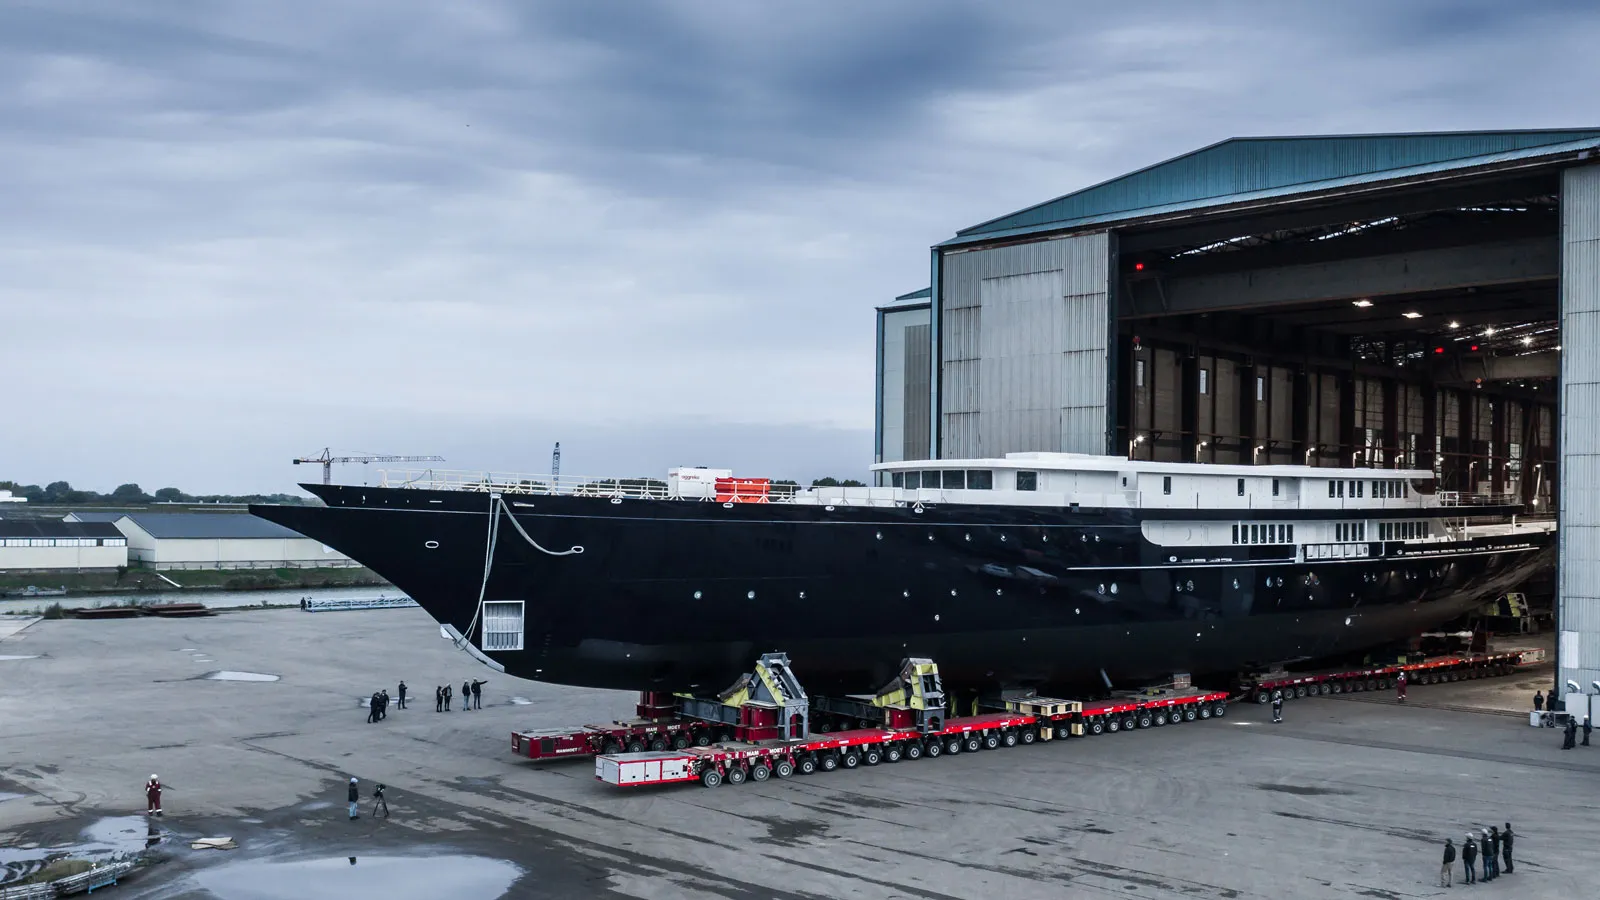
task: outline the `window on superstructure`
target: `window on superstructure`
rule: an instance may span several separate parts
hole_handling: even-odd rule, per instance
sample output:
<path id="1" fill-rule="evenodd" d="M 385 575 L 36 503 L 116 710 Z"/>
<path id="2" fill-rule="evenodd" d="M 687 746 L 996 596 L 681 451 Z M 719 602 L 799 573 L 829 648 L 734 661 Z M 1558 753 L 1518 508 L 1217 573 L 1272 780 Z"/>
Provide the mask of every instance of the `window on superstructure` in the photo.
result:
<path id="1" fill-rule="evenodd" d="M 1327 484 L 1328 493 L 1328 497 L 1331 498 L 1335 497 L 1335 482 L 1330 480 Z"/>
<path id="2" fill-rule="evenodd" d="M 1292 523 L 1286 526 L 1287 530 L 1286 535 L 1286 542 L 1292 543 L 1294 540 L 1294 527 Z"/>
<path id="3" fill-rule="evenodd" d="M 1287 536 L 1287 525 L 1280 524 L 1278 527 L 1278 543 L 1286 543 L 1288 539 Z"/>
<path id="4" fill-rule="evenodd" d="M 1345 495 L 1344 486 L 1345 488 L 1345 482 L 1341 481 L 1335 482 L 1337 489 L 1337 496 L 1342 499 Z"/>
<path id="5" fill-rule="evenodd" d="M 1401 484 L 1401 494 L 1402 498 L 1408 497 L 1408 487 L 1403 481 Z"/>
<path id="6" fill-rule="evenodd" d="M 1245 479 L 1239 478 L 1237 481 L 1237 496 L 1244 496 L 1245 492 Z"/>
<path id="7" fill-rule="evenodd" d="M 1198 390 L 1199 394 L 1204 395 L 1208 394 L 1209 380 L 1209 373 L 1208 369 L 1202 368 L 1198 370 Z"/>
<path id="8" fill-rule="evenodd" d="M 1427 538 L 1431 537 L 1431 522 L 1423 522 L 1421 526 L 1422 536 L 1423 538 Z"/>
<path id="9" fill-rule="evenodd" d="M 938 489 L 941 485 L 941 479 L 940 472 L 936 470 L 924 470 L 922 473 L 922 485 L 924 489 Z"/>
<path id="10" fill-rule="evenodd" d="M 967 487 L 971 490 L 991 490 L 993 486 L 993 474 L 991 470 L 967 470 Z"/>
<path id="11" fill-rule="evenodd" d="M 1022 491 L 1037 491 L 1037 485 L 1038 473 L 1033 471 L 1018 471 L 1016 475 L 1017 490 Z"/>
<path id="12" fill-rule="evenodd" d="M 1135 386 L 1143 388 L 1145 384 L 1145 360 L 1137 360 L 1135 363 Z"/>
<path id="13" fill-rule="evenodd" d="M 1240 527 L 1236 522 L 1232 527 L 1232 544 L 1239 544 L 1239 531 Z"/>
<path id="14" fill-rule="evenodd" d="M 903 472 L 904 478 L 904 488 L 911 490 L 917 490 L 921 488 L 921 475 L 920 471 Z"/>
<path id="15" fill-rule="evenodd" d="M 1276 497 L 1280 495 L 1280 483 L 1279 479 L 1272 479 L 1272 496 Z"/>
<path id="16" fill-rule="evenodd" d="M 1264 401 L 1264 377 L 1259 376 L 1255 379 L 1256 383 L 1256 401 L 1260 402 Z"/>
<path id="17" fill-rule="evenodd" d="M 1163 493 L 1169 496 L 1172 492 L 1172 480 L 1171 476 L 1163 476 Z"/>
<path id="18" fill-rule="evenodd" d="M 965 470 L 944 470 L 942 477 L 942 487 L 947 490 L 958 489 L 965 489 Z"/>
<path id="19" fill-rule="evenodd" d="M 904 473 L 898 472 L 892 472 L 890 477 L 891 487 L 897 488 L 901 488 L 905 486 L 904 481 Z"/>
<path id="20" fill-rule="evenodd" d="M 1357 481 L 1353 485 L 1356 492 L 1355 496 L 1359 498 L 1364 497 L 1364 482 Z"/>

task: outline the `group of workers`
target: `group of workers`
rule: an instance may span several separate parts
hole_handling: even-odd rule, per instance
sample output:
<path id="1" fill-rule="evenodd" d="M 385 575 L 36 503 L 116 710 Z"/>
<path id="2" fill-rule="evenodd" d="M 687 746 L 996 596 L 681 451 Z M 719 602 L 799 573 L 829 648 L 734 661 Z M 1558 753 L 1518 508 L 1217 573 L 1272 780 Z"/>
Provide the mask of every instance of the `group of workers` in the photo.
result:
<path id="1" fill-rule="evenodd" d="M 1468 831 L 1462 845 L 1460 855 L 1465 871 L 1464 883 L 1470 884 L 1480 881 L 1494 880 L 1503 872 L 1508 875 L 1514 872 L 1513 859 L 1513 845 L 1515 837 L 1511 824 L 1507 821 L 1503 832 L 1493 825 L 1478 832 Z M 1446 838 L 1440 877 L 1440 886 L 1448 887 L 1452 886 L 1453 865 L 1457 858 L 1457 849 L 1452 839 Z M 1475 864 L 1481 862 L 1481 877 Z"/>
<path id="2" fill-rule="evenodd" d="M 1564 729 L 1562 749 L 1573 749 L 1578 745 L 1577 734 L 1581 729 L 1582 735 L 1581 746 L 1590 746 L 1592 727 L 1589 715 L 1585 715 L 1580 718 L 1575 716 L 1568 716 Z M 1546 701 L 1542 692 L 1536 692 L 1533 699 L 1534 712 L 1543 712 Z M 1550 702 L 1551 709 L 1554 710 L 1555 691 L 1552 691 Z"/>
<path id="3" fill-rule="evenodd" d="M 486 680 L 464 681 L 461 686 L 462 710 L 465 711 L 474 708 L 481 710 L 481 689 Z M 436 686 L 436 712 L 450 711 L 453 694 L 452 686 L 448 685 Z"/>

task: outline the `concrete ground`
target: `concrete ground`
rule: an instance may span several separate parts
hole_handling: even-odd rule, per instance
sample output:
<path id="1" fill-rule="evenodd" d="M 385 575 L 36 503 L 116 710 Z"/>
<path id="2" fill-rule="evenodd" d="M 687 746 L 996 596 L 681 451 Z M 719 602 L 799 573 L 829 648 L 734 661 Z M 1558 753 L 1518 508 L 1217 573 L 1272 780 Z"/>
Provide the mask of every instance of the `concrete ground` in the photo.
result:
<path id="1" fill-rule="evenodd" d="M 1557 731 L 1531 728 L 1513 712 L 1548 676 L 1412 687 L 1406 708 L 1376 694 L 1304 699 L 1286 705 L 1286 723 L 1273 726 L 1265 709 L 1242 704 L 1217 721 L 707 790 L 694 785 L 626 791 L 596 783 L 588 761 L 536 764 L 510 756 L 512 729 L 578 724 L 631 715 L 632 696 L 523 682 L 487 671 L 448 644 L 420 609 L 308 614 L 295 610 L 248 611 L 188 620 L 40 621 L 0 642 L 0 864 L 123 829 L 122 839 L 143 843 L 142 782 L 155 771 L 169 788 L 158 835 L 163 862 L 116 888 L 113 896 L 198 898 L 435 897 L 507 897 L 952 898 L 1285 898 L 1435 896 L 1442 840 L 1510 820 L 1519 834 L 1516 874 L 1467 891 L 1526 898 L 1590 896 L 1600 746 L 1561 752 Z M 483 711 L 434 713 L 434 684 L 487 676 Z M 393 818 L 347 820 L 343 800 L 349 776 L 359 776 L 364 799 L 376 781 L 388 784 Z M 380 724 L 365 724 L 362 697 L 405 678 L 418 700 Z M 240 843 L 233 851 L 189 850 L 188 839 L 225 834 Z M 202 677 L 220 670 L 277 675 L 278 681 L 220 681 Z M 1463 712 L 1480 695 L 1511 713 Z"/>

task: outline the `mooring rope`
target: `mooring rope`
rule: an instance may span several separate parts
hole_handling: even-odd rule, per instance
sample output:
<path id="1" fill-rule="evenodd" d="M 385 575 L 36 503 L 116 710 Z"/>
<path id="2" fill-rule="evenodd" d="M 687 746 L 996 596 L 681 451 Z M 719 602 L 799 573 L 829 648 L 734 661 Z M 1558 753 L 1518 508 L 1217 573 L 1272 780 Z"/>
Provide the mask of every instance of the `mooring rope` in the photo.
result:
<path id="1" fill-rule="evenodd" d="M 502 512 L 510 520 L 517 531 L 531 546 L 548 555 L 557 556 L 578 555 L 584 552 L 584 546 L 576 545 L 565 551 L 553 551 L 545 548 L 532 538 L 519 523 L 499 493 L 490 493 L 490 507 L 485 559 L 478 601 L 474 617 L 462 637 L 463 642 L 470 643 L 472 634 L 482 617 L 487 587 L 492 571 L 494 553 L 497 546 L 500 517 Z"/>

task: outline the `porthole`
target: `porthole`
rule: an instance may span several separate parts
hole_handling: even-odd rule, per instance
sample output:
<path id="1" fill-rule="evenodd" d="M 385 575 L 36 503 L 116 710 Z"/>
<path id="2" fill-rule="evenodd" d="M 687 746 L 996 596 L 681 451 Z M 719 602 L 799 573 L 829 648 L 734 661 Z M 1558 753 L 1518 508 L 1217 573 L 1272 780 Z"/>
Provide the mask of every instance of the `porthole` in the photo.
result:
<path id="1" fill-rule="evenodd" d="M 997 588 L 995 591 L 996 596 L 1001 596 L 1003 593 L 1002 589 Z"/>
<path id="2" fill-rule="evenodd" d="M 1186 582 L 1186 591 L 1190 592 L 1194 592 L 1194 584 L 1192 580 Z"/>
<path id="3" fill-rule="evenodd" d="M 1238 590 L 1240 586 L 1239 580 L 1236 578 L 1232 580 L 1232 585 L 1234 590 Z"/>
<path id="4" fill-rule="evenodd" d="M 971 537 L 970 533 L 964 535 L 964 540 L 969 542 L 971 541 Z"/>
<path id="5" fill-rule="evenodd" d="M 1087 534 L 1080 534 L 1080 542 L 1087 542 L 1088 538 Z"/>
<path id="6" fill-rule="evenodd" d="M 825 510 L 830 512 L 835 510 L 835 508 L 832 504 L 824 507 Z"/>
<path id="7" fill-rule="evenodd" d="M 1094 541 L 1096 542 L 1100 542 L 1101 540 L 1101 536 L 1097 533 L 1094 537 Z"/>
<path id="8" fill-rule="evenodd" d="M 430 549 L 438 549 L 440 545 L 438 541 L 434 540 L 430 540 L 424 543 L 425 548 Z"/>
<path id="9" fill-rule="evenodd" d="M 909 598 L 909 591 L 903 591 L 902 594 L 903 598 Z"/>
<path id="10" fill-rule="evenodd" d="M 1007 536 L 1003 534 L 1002 534 L 999 539 L 1002 543 L 1007 541 Z"/>
<path id="11" fill-rule="evenodd" d="M 940 616 L 939 614 L 935 614 L 934 619 L 935 622 L 940 621 Z"/>
<path id="12" fill-rule="evenodd" d="M 610 503 L 613 505 L 620 505 L 622 502 L 621 498 L 611 498 Z"/>
<path id="13" fill-rule="evenodd" d="M 1116 583 L 1112 583 L 1110 587 L 1110 592 L 1114 595 L 1118 594 L 1119 588 Z"/>
<path id="14" fill-rule="evenodd" d="M 1098 593 L 1102 595 L 1106 593 L 1106 584 L 1102 583 L 1098 585 Z"/>
<path id="15" fill-rule="evenodd" d="M 693 599 L 697 600 L 702 599 L 702 592 L 698 590 L 693 592 Z"/>
<path id="16" fill-rule="evenodd" d="M 747 599 L 754 600 L 756 595 L 754 591 L 747 591 Z"/>
<path id="17" fill-rule="evenodd" d="M 957 592 L 954 588 L 950 592 L 950 596 L 954 597 L 957 596 Z"/>
<path id="18" fill-rule="evenodd" d="M 800 591 L 798 595 L 799 599 L 803 600 L 806 599 L 806 591 Z"/>
<path id="19" fill-rule="evenodd" d="M 881 531 L 875 533 L 875 538 L 878 540 L 882 540 L 883 538 Z"/>

